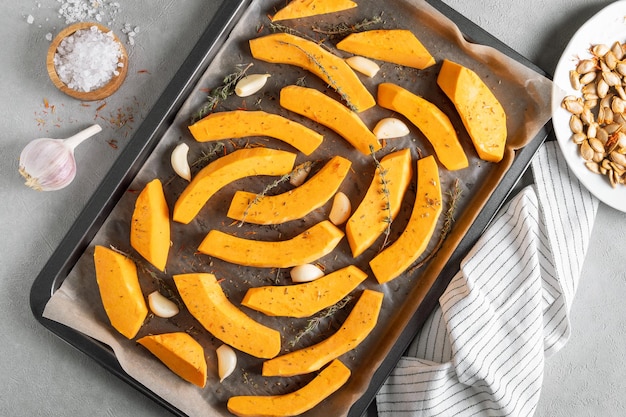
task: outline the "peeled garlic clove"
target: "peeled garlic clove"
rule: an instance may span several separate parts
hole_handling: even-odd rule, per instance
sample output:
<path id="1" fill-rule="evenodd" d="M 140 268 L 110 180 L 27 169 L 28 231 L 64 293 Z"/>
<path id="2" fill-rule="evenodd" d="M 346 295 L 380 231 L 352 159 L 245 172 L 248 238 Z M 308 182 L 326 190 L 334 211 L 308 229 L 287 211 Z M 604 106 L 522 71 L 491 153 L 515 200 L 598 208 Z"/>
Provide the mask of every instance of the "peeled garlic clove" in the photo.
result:
<path id="1" fill-rule="evenodd" d="M 329 219 L 333 224 L 338 225 L 345 223 L 348 219 L 351 213 L 351 203 L 348 197 L 342 192 L 337 192 L 334 197 L 332 206 L 329 215 Z"/>
<path id="2" fill-rule="evenodd" d="M 148 295 L 148 301 L 150 309 L 156 316 L 164 318 L 169 318 L 174 316 L 179 313 L 179 308 L 175 303 L 164 296 L 158 291 L 154 291 Z"/>
<path id="3" fill-rule="evenodd" d="M 374 77 L 381 68 L 373 61 L 367 58 L 360 56 L 353 56 L 345 59 L 346 63 L 353 69 L 369 77 Z"/>
<path id="4" fill-rule="evenodd" d="M 312 165 L 311 163 L 307 161 L 295 167 L 290 176 L 290 184 L 296 187 L 302 185 L 305 181 L 311 171 Z"/>
<path id="5" fill-rule="evenodd" d="M 293 267 L 290 272 L 292 281 L 298 283 L 309 282 L 315 280 L 324 276 L 324 272 L 320 268 L 315 265 L 311 264 L 304 264 Z"/>
<path id="6" fill-rule="evenodd" d="M 394 118 L 384 118 L 377 123 L 373 130 L 373 132 L 378 139 L 386 139 L 397 138 L 402 137 L 407 135 L 411 132 L 408 127 L 405 123 L 398 119 Z"/>
<path id="7" fill-rule="evenodd" d="M 181 177 L 189 181 L 191 180 L 191 173 L 190 168 L 187 157 L 188 156 L 189 146 L 185 143 L 181 143 L 172 151 L 171 158 L 171 164 L 175 172 Z"/>
<path id="8" fill-rule="evenodd" d="M 218 374 L 221 382 L 230 375 L 235 370 L 237 362 L 237 358 L 235 350 L 231 347 L 225 344 L 220 345 L 216 350 L 218 361 Z"/>
<path id="9" fill-rule="evenodd" d="M 251 95 L 257 92 L 264 87 L 270 74 L 252 74 L 244 77 L 238 81 L 235 87 L 235 94 L 240 97 L 246 97 Z"/>

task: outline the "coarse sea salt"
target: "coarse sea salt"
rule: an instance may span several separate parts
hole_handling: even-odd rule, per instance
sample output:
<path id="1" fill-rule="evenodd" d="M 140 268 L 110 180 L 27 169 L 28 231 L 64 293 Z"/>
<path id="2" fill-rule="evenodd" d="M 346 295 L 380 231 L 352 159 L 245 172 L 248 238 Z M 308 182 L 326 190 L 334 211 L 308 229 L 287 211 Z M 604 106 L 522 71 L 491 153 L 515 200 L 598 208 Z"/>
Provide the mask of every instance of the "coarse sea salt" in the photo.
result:
<path id="1" fill-rule="evenodd" d="M 87 92 L 95 90 L 107 84 L 113 77 L 118 75 L 121 65 L 119 61 L 122 55 L 121 47 L 114 37 L 112 32 L 103 32 L 95 26 L 88 29 L 79 30 L 62 40 L 58 47 L 54 57 L 54 63 L 55 69 L 61 81 L 71 89 L 76 91 Z"/>

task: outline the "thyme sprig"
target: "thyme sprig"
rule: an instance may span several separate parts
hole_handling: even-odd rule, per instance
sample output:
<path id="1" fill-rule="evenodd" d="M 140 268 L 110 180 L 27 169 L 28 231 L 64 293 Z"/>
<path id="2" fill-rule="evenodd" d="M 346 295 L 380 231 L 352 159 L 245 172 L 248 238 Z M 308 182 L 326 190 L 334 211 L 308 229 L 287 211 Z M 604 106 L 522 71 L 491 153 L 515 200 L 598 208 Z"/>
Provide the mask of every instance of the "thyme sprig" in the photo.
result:
<path id="1" fill-rule="evenodd" d="M 299 31 L 295 29 L 284 25 L 279 23 L 270 23 L 269 28 L 274 33 L 280 32 L 295 36 L 311 41 L 330 52 L 331 48 L 326 45 L 324 39 L 316 39 L 312 37 L 305 33 Z"/>
<path id="2" fill-rule="evenodd" d="M 209 146 L 209 151 L 205 152 L 203 151 L 201 156 L 190 164 L 190 167 L 195 167 L 199 165 L 203 166 L 207 163 L 214 159 L 215 155 L 220 152 L 224 149 L 224 144 L 220 142 L 216 142 L 213 146 Z M 176 179 L 180 177 L 174 173 L 163 185 L 164 187 L 169 185 Z"/>
<path id="3" fill-rule="evenodd" d="M 225 147 L 225 145 L 221 142 L 216 142 L 213 146 L 209 146 L 207 150 L 202 152 L 201 156 L 190 164 L 191 167 L 203 166 L 213 160 L 218 153 L 222 153 Z"/>
<path id="4" fill-rule="evenodd" d="M 254 64 L 249 63 L 247 64 L 240 64 L 236 65 L 236 71 L 225 76 L 222 81 L 223 84 L 211 90 L 207 96 L 207 101 L 201 108 L 192 118 L 191 123 L 194 123 L 204 117 L 216 108 L 219 102 L 226 100 L 231 95 L 234 93 L 235 87 L 238 81 L 245 76 L 248 69 Z"/>
<path id="5" fill-rule="evenodd" d="M 269 27 L 270 31 L 274 33 L 280 32 L 289 34 L 305 38 L 309 37 L 305 34 L 295 29 L 285 25 L 278 23 L 270 22 Z"/>
<path id="6" fill-rule="evenodd" d="M 175 293 L 167 282 L 153 270 L 149 267 L 140 259 L 112 245 L 108 245 L 110 249 L 119 254 L 124 256 L 132 261 L 138 268 L 141 271 L 147 275 L 155 281 L 161 291 L 167 293 L 167 298 L 173 301 L 180 307 L 183 305 L 182 301 L 177 297 Z"/>
<path id="7" fill-rule="evenodd" d="M 280 43 L 291 46 L 297 49 L 301 52 L 317 67 L 327 80 L 329 84 L 341 97 L 345 101 L 347 106 L 353 111 L 359 111 L 356 107 L 350 100 L 350 99 L 337 82 L 333 78 L 321 62 L 312 54 L 300 46 L 292 43 L 291 42 L 279 41 Z"/>
<path id="8" fill-rule="evenodd" d="M 454 222 L 454 215 L 457 205 L 462 193 L 462 189 L 460 187 L 460 181 L 457 177 L 452 185 L 451 189 L 447 193 L 449 197 L 449 201 L 448 206 L 444 215 L 444 222 L 441 229 L 437 243 L 430 253 L 416 264 L 410 268 L 408 272 L 411 273 L 423 266 L 435 256 L 440 249 L 451 230 Z"/>
<path id="9" fill-rule="evenodd" d="M 334 37 L 335 36 L 345 36 L 349 34 L 358 32 L 363 31 L 374 25 L 379 24 L 383 22 L 382 14 L 369 19 L 367 18 L 355 24 L 350 24 L 343 22 L 331 27 L 327 28 L 322 28 L 318 26 L 313 26 L 312 28 L 313 32 L 322 34 L 328 36 Z"/>
<path id="10" fill-rule="evenodd" d="M 301 170 L 311 170 L 316 163 L 312 161 L 307 161 L 297 166 L 289 173 L 282 176 L 273 182 L 267 185 L 260 193 L 256 194 L 255 198 L 251 201 L 250 201 L 243 214 L 240 222 L 238 225 L 240 228 L 245 223 L 245 219 L 248 215 L 249 211 L 253 206 L 257 204 L 272 190 L 277 187 L 281 184 L 292 179 L 295 175 L 299 174 Z"/>
<path id="11" fill-rule="evenodd" d="M 266 186 L 261 192 L 256 194 L 254 200 L 250 201 L 243 213 L 242 218 L 238 225 L 239 228 L 245 224 L 245 220 L 248 214 L 250 209 L 255 205 L 259 203 L 270 191 L 277 187 L 281 184 L 288 181 L 292 177 L 293 171 L 291 173 L 285 174 Z"/>
<path id="12" fill-rule="evenodd" d="M 391 226 L 393 221 L 391 211 L 389 183 L 387 176 L 388 170 L 384 170 L 380 162 L 376 157 L 374 149 L 372 145 L 369 146 L 371 156 L 375 164 L 380 180 L 380 184 L 382 188 L 381 193 L 383 194 L 385 201 L 381 210 L 386 211 L 386 215 L 383 220 L 386 225 L 384 233 L 384 240 L 380 248 L 381 252 L 387 245 L 389 241 L 391 230 Z"/>
<path id="13" fill-rule="evenodd" d="M 307 325 L 299 332 L 289 344 L 291 348 L 292 347 L 296 346 L 303 337 L 310 333 L 314 331 L 324 319 L 331 317 L 339 311 L 346 307 L 352 299 L 352 295 L 348 295 L 338 302 L 324 310 L 316 316 L 312 318 L 307 321 Z"/>

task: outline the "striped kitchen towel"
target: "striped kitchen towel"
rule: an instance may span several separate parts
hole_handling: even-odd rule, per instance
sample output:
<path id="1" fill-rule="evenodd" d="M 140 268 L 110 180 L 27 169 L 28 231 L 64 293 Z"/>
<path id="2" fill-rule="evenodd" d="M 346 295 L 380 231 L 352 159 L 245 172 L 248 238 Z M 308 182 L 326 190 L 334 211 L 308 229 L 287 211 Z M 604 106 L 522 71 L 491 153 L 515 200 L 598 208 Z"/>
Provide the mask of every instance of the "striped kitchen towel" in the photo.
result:
<path id="1" fill-rule="evenodd" d="M 555 142 L 547 142 L 539 150 L 532 163 L 535 184 L 525 188 L 505 206 L 461 264 L 461 268 L 439 300 L 439 304 L 379 392 L 376 399 L 379 416 L 531 416 L 537 407 L 543 379 L 544 358 L 558 351 L 568 340 L 570 333 L 569 315 L 599 203 L 571 174 Z"/>

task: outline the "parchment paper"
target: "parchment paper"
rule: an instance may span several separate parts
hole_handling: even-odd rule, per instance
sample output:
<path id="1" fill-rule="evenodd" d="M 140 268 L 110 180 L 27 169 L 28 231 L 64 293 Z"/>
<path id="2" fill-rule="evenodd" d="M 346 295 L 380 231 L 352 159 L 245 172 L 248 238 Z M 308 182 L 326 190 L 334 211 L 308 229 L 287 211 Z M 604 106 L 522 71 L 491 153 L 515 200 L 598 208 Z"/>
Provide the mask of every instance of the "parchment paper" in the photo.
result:
<path id="1" fill-rule="evenodd" d="M 46 306 L 44 316 L 69 326 L 110 346 L 125 371 L 164 399 L 190 416 L 227 416 L 226 401 L 231 395 L 252 394 L 274 394 L 291 392 L 309 381 L 314 375 L 289 378 L 263 378 L 260 374 L 262 361 L 239 352 L 237 371 L 222 383 L 218 382 L 215 349 L 221 344 L 197 323 L 183 307 L 180 315 L 168 320 L 150 316 L 137 336 L 181 330 L 187 331 L 205 346 L 209 375 L 206 389 L 199 389 L 177 377 L 134 340 L 127 340 L 111 327 L 101 303 L 94 273 L 93 250 L 94 245 L 112 246 L 132 257 L 139 266 L 141 286 L 146 296 L 155 289 L 177 296 L 171 275 L 189 272 L 211 272 L 221 279 L 224 290 L 232 302 L 238 305 L 248 287 L 264 285 L 287 285 L 290 271 L 241 267 L 196 253 L 197 246 L 211 228 L 216 228 L 234 234 L 266 240 L 290 238 L 328 216 L 330 202 L 303 219 L 276 226 L 239 225 L 225 216 L 235 189 L 260 192 L 276 178 L 254 178 L 237 181 L 215 195 L 190 225 L 172 224 L 172 246 L 165 274 L 148 265 L 129 245 L 129 224 L 136 197 L 145 184 L 157 176 L 163 182 L 170 209 L 187 182 L 175 176 L 169 164 L 170 151 L 182 140 L 191 146 L 189 161 L 195 161 L 212 150 L 214 145 L 196 143 L 186 129 L 192 116 L 206 101 L 206 89 L 221 85 L 224 76 L 233 72 L 237 65 L 254 63 L 247 73 L 268 73 L 272 75 L 262 93 L 246 99 L 232 97 L 218 106 L 217 111 L 240 108 L 258 109 L 283 115 L 308 125 L 325 136 L 324 145 L 308 157 L 298 153 L 297 164 L 306 160 L 316 161 L 317 170 L 333 155 L 339 154 L 352 160 L 352 171 L 341 187 L 356 207 L 372 179 L 375 167 L 371 157 L 362 155 L 331 131 L 280 108 L 278 99 L 280 88 L 303 78 L 307 86 L 319 89 L 338 99 L 338 95 L 312 75 L 294 67 L 265 63 L 251 59 L 247 40 L 269 33 L 268 17 L 285 1 L 260 0 L 252 4 L 179 113 L 175 121 L 70 274 Z M 381 72 L 374 78 L 360 77 L 374 96 L 379 82 L 394 82 L 438 105 L 453 121 L 470 162 L 470 167 L 454 173 L 440 167 L 445 209 L 449 200 L 447 193 L 455 179 L 461 179 L 462 196 L 455 212 L 456 224 L 437 256 L 425 267 L 406 274 L 381 287 L 371 274 L 367 263 L 380 249 L 382 238 L 356 260 L 352 258 L 345 238 L 333 253 L 319 260 L 329 273 L 353 262 L 371 276 L 354 292 L 350 305 L 323 321 L 294 346 L 289 345 L 307 324 L 307 319 L 270 318 L 251 310 L 242 308 L 252 317 L 282 332 L 284 352 L 311 345 L 338 330 L 363 288 L 370 288 L 386 293 L 378 326 L 360 347 L 340 357 L 354 374 L 342 389 L 306 414 L 311 416 L 346 415 L 350 407 L 365 391 L 373 374 L 388 352 L 494 188 L 506 173 L 518 150 L 530 141 L 549 119 L 551 81 L 490 47 L 467 43 L 455 25 L 431 6 L 420 0 L 360 1 L 358 8 L 332 15 L 281 23 L 315 39 L 327 39 L 325 45 L 332 47 L 341 37 L 331 37 L 311 28 L 326 30 L 342 23 L 354 24 L 381 16 L 381 22 L 366 28 L 410 28 L 437 60 L 436 66 L 420 71 L 381 62 Z M 479 160 L 453 106 L 438 88 L 435 81 L 443 58 L 451 59 L 476 71 L 490 86 L 505 108 L 509 134 L 505 156 L 502 162 L 494 164 Z M 424 155 L 432 154 L 432 148 L 418 130 L 414 128 L 408 138 L 389 140 L 378 157 L 403 147 L 411 147 L 415 161 L 419 150 Z M 259 145 L 295 151 L 285 144 L 263 136 L 222 142 L 227 146 L 215 158 L 238 147 Z M 392 226 L 391 241 L 403 230 L 410 214 L 415 193 L 415 178 L 400 213 Z M 390 111 L 376 107 L 360 114 L 371 129 L 379 119 L 392 115 Z M 289 185 L 280 185 L 272 193 L 285 192 Z M 438 237 L 436 232 L 426 253 L 431 251 Z"/>

